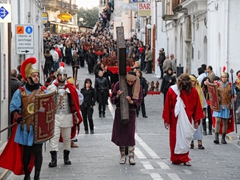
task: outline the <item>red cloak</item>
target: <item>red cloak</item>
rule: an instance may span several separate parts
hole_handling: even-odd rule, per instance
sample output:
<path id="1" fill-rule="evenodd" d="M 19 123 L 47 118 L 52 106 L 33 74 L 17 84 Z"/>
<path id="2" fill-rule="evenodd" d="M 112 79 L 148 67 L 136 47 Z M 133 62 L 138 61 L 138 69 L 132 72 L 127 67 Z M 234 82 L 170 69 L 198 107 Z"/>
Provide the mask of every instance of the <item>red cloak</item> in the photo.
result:
<path id="1" fill-rule="evenodd" d="M 14 141 L 15 136 L 18 125 L 17 123 L 12 129 L 12 133 L 8 142 L 5 148 L 0 156 L 0 167 L 10 170 L 16 175 L 23 175 L 24 173 L 24 169 L 22 161 L 23 155 L 23 146 L 22 146 Z M 28 169 L 31 172 L 33 168 L 34 164 L 34 156 L 32 153 Z"/>
<path id="2" fill-rule="evenodd" d="M 231 108 L 230 113 L 230 119 L 228 121 L 228 128 L 226 134 L 233 132 L 234 130 L 235 125 L 233 124 L 235 124 L 233 116 L 234 116 L 233 111 Z M 215 117 L 212 116 L 212 125 L 214 129 L 216 125 L 216 121 Z M 220 125 L 219 135 L 220 134 L 222 134 L 222 130 L 223 124 L 221 120 Z M 211 113 L 213 114 L 213 112 L 211 109 Z"/>

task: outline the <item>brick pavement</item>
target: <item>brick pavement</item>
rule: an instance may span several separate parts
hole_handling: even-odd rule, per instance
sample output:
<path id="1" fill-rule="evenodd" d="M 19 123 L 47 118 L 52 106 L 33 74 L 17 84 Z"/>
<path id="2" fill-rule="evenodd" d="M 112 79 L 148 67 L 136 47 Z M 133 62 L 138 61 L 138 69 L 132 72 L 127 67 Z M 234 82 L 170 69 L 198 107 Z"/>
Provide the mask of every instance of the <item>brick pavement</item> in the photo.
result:
<path id="1" fill-rule="evenodd" d="M 97 106 L 95 109 L 94 118 L 95 130 L 95 134 L 84 134 L 83 125 L 81 125 L 81 131 L 78 137 L 78 142 L 79 148 L 72 149 L 70 154 L 72 163 L 70 166 L 63 165 L 62 152 L 62 146 L 60 143 L 60 150 L 58 154 L 58 166 L 55 168 L 48 168 L 48 164 L 50 160 L 50 156 L 48 152 L 50 144 L 46 143 L 46 147 L 47 151 L 43 153 L 44 158 L 41 175 L 41 179 L 52 179 L 61 180 L 65 179 L 72 180 L 116 180 L 167 180 L 182 180 L 205 179 L 211 180 L 240 179 L 240 167 L 239 163 L 240 159 L 239 153 L 240 151 L 236 137 L 226 145 L 216 145 L 213 143 L 214 135 L 204 136 L 203 143 L 206 149 L 202 150 L 194 149 L 190 151 L 192 167 L 172 165 L 169 159 L 169 152 L 168 131 L 164 128 L 161 116 L 163 105 L 163 95 L 148 95 L 146 98 L 146 109 L 148 118 L 137 117 L 136 138 L 136 166 L 130 166 L 127 162 L 124 166 L 119 164 L 120 155 L 117 147 L 111 141 L 111 133 L 113 120 L 114 108 L 110 104 L 106 112 L 106 118 L 98 118 Z M 89 76 L 93 81 L 95 76 L 87 74 L 87 68 L 81 68 L 78 76 L 79 84 L 82 88 L 84 79 Z M 15 176 L 12 174 L 5 179 L 13 180 L 23 179 L 23 176 Z M 150 81 L 158 79 L 152 74 L 143 74 Z M 71 67 L 67 67 L 69 74 L 71 74 Z M 234 133 L 232 133 L 233 138 L 238 136 Z"/>

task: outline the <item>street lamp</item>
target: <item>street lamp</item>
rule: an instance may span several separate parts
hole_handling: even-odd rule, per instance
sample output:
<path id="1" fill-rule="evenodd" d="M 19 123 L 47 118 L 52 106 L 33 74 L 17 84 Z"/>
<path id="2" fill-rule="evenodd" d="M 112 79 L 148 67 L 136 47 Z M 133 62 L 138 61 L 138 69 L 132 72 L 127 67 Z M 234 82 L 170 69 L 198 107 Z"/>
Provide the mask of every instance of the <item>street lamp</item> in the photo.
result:
<path id="1" fill-rule="evenodd" d="M 79 22 L 80 26 L 84 25 L 83 24 L 84 19 L 82 17 L 80 18 L 79 19 L 80 24 Z"/>
<path id="2" fill-rule="evenodd" d="M 147 24 L 147 26 L 146 26 L 148 30 L 147 37 L 148 35 L 148 44 L 150 48 L 151 46 L 151 24 Z"/>
<path id="3" fill-rule="evenodd" d="M 150 30 L 151 28 L 151 24 L 147 24 L 147 29 Z"/>

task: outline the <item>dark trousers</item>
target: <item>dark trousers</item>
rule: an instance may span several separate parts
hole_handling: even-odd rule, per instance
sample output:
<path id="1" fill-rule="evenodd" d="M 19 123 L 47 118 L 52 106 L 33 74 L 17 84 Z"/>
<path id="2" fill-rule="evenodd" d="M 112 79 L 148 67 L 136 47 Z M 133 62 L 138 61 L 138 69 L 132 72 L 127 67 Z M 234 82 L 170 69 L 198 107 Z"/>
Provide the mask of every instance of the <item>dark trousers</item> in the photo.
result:
<path id="1" fill-rule="evenodd" d="M 210 133 L 212 130 L 212 118 L 211 109 L 209 105 L 205 111 L 207 110 L 208 118 L 208 127 Z M 206 131 L 207 129 L 207 127 L 206 118 L 203 118 L 202 121 L 203 131 Z"/>
<path id="2" fill-rule="evenodd" d="M 146 69 L 147 73 L 152 73 L 152 61 L 147 61 L 147 68 Z"/>
<path id="3" fill-rule="evenodd" d="M 72 67 L 73 77 L 72 75 L 73 79 L 75 74 L 74 68 L 75 70 L 75 67 Z M 78 72 L 78 68 L 76 68 L 76 80 L 77 78 Z"/>
<path id="4" fill-rule="evenodd" d="M 159 77 L 162 78 L 163 78 L 163 70 L 162 65 L 159 65 L 160 69 L 161 76 Z"/>
<path id="5" fill-rule="evenodd" d="M 41 170 L 42 163 L 43 159 L 42 152 L 42 144 L 33 144 L 33 146 L 22 146 L 24 147 L 23 158 L 23 163 L 25 174 L 30 174 L 29 169 L 28 171 L 28 167 L 30 160 L 32 152 L 33 153 L 35 157 L 34 166 L 35 164 L 35 172 L 40 172 Z"/>
<path id="6" fill-rule="evenodd" d="M 69 65 L 71 65 L 72 59 L 72 57 L 70 56 L 66 56 L 66 60 L 65 58 L 66 62 L 66 64 Z"/>
<path id="7" fill-rule="evenodd" d="M 146 112 L 145 107 L 144 97 L 143 96 L 141 104 L 137 109 L 137 115 L 139 115 L 140 108 L 141 106 L 142 116 L 146 116 Z"/>
<path id="8" fill-rule="evenodd" d="M 94 130 L 93 117 L 92 119 L 93 115 L 93 111 L 94 113 L 93 107 L 89 107 L 81 106 L 81 110 L 83 118 L 84 123 L 84 127 L 85 131 L 88 131 L 88 123 L 89 121 L 90 130 Z"/>
<path id="9" fill-rule="evenodd" d="M 79 58 L 80 62 L 80 66 L 83 67 L 84 67 L 84 57 L 81 57 Z"/>
<path id="10" fill-rule="evenodd" d="M 101 113 L 105 115 L 106 106 L 108 97 L 108 90 L 104 91 L 102 91 L 98 92 L 98 105 L 99 103 L 98 107 L 99 113 L 100 115 Z"/>

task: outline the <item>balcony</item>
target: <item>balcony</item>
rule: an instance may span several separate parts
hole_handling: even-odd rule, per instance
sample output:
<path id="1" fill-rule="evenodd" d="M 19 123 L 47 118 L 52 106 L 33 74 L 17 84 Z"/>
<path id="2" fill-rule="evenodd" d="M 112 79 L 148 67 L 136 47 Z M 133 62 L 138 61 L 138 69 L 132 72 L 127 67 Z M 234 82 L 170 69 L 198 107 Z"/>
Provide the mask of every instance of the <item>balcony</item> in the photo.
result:
<path id="1" fill-rule="evenodd" d="M 207 1 L 209 0 L 182 0 L 182 6 L 183 8 L 187 8 L 188 10 L 188 14 L 191 15 L 195 15 L 201 13 L 205 11 L 207 11 Z"/>
<path id="2" fill-rule="evenodd" d="M 76 4 L 72 4 L 71 9 L 71 14 L 73 14 L 73 15 L 77 13 L 78 11 L 78 6 Z"/>
<path id="3" fill-rule="evenodd" d="M 172 10 L 174 13 L 174 14 L 178 13 L 182 13 L 187 14 L 188 12 L 188 10 L 187 9 L 182 7 L 182 1 L 185 1 L 183 0 L 172 0 Z"/>
<path id="4" fill-rule="evenodd" d="M 50 10 L 55 11 L 57 10 L 56 5 L 57 1 L 55 0 L 50 0 L 52 1 L 47 0 L 43 0 L 42 2 L 43 8 L 44 6 L 46 10 Z"/>

